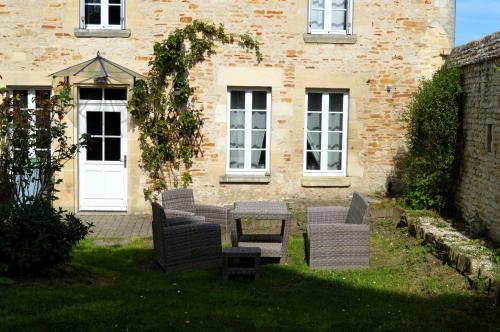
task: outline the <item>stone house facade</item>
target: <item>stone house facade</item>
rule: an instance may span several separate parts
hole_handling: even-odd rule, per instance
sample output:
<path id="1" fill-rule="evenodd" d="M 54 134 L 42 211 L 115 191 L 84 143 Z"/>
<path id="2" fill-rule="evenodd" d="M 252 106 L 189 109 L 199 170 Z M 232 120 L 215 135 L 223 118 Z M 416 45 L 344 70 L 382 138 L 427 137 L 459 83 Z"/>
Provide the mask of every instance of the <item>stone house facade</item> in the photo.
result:
<path id="1" fill-rule="evenodd" d="M 398 152 L 404 145 L 404 134 L 400 116 L 421 78 L 431 76 L 454 45 L 455 0 L 280 0 L 211 0 L 207 1 L 145 0 L 0 0 L 0 84 L 29 98 L 40 89 L 52 89 L 64 76 L 71 83 L 76 105 L 69 115 L 69 134 L 73 139 L 83 132 L 93 133 L 99 145 L 93 152 L 82 151 L 76 160 L 69 162 L 62 173 L 61 206 L 72 211 L 126 211 L 131 214 L 149 212 L 149 205 L 141 195 L 145 177 L 138 165 L 140 154 L 135 130 L 126 111 L 126 91 L 140 74 L 146 74 L 154 42 L 162 40 L 173 30 L 197 19 L 224 24 L 228 32 L 249 32 L 259 39 L 264 59 L 258 66 L 252 54 L 243 52 L 236 46 L 222 47 L 217 54 L 197 68 L 192 75 L 199 105 L 204 111 L 204 154 L 195 161 L 193 169 L 195 197 L 202 202 L 225 204 L 238 200 L 326 200 L 347 198 L 354 190 L 369 193 L 384 192 Z M 107 61 L 104 67 L 99 62 L 84 62 L 96 57 L 97 51 Z"/>
<path id="2" fill-rule="evenodd" d="M 500 135 L 500 31 L 477 41 L 455 48 L 449 57 L 462 68 L 465 98 L 463 110 L 463 129 L 464 147 L 461 165 L 461 173 L 456 202 L 460 209 L 463 217 L 468 221 L 476 220 L 485 224 L 489 237 L 500 243 Z"/>

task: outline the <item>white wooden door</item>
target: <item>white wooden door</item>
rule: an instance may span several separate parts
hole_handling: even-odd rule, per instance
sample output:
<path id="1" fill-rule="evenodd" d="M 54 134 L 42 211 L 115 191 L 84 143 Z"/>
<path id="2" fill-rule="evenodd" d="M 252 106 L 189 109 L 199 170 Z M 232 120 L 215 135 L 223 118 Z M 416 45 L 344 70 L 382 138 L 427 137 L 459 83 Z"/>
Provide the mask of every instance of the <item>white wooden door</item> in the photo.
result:
<path id="1" fill-rule="evenodd" d="M 126 89 L 79 88 L 79 134 L 88 133 L 92 139 L 91 143 L 79 153 L 79 211 L 127 211 L 127 122 Z"/>

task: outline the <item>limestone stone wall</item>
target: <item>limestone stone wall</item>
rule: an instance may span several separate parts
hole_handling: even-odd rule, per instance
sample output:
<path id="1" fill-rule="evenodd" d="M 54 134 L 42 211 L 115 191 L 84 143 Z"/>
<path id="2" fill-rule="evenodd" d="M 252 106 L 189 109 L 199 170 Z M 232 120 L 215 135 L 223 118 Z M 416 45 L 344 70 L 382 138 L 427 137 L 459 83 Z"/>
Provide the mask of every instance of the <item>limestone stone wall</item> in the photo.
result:
<path id="1" fill-rule="evenodd" d="M 204 0 L 127 0 L 126 27 L 132 32 L 129 38 L 78 38 L 74 32 L 79 20 L 79 0 L 0 0 L 0 63 L 1 85 L 52 85 L 49 74 L 91 58 L 99 51 L 106 58 L 143 74 L 151 57 L 153 43 L 163 39 L 175 28 L 197 19 L 223 23 L 229 32 L 252 32 L 261 42 L 264 61 L 257 66 L 252 54 L 242 53 L 237 46 L 225 47 L 192 74 L 199 104 L 206 117 L 204 155 L 196 160 L 193 169 L 196 199 L 203 202 L 224 204 L 243 199 L 327 200 L 346 197 L 356 190 L 368 193 L 385 191 L 387 180 L 394 168 L 394 157 L 405 144 L 400 115 L 422 77 L 430 76 L 442 63 L 443 58 L 454 45 L 455 0 L 354 0 L 353 29 L 355 43 L 306 43 L 304 39 L 307 23 L 307 0 Z M 272 91 L 270 184 L 220 184 L 219 179 L 226 172 L 227 124 L 226 107 L 228 86 L 268 87 Z M 348 133 L 347 178 L 313 180 L 303 178 L 304 113 L 305 91 L 309 88 L 348 89 L 350 98 Z M 150 211 L 141 191 L 145 178 L 138 167 L 139 154 L 136 132 L 131 124 L 129 130 L 129 213 L 140 213 Z M 78 170 L 76 163 L 69 163 L 62 174 L 63 180 L 61 205 L 70 209 L 77 209 Z M 72 115 L 71 132 L 77 134 L 77 116 Z"/>
<path id="2" fill-rule="evenodd" d="M 465 142 L 461 171 L 461 181 L 457 197 L 457 203 L 461 209 L 464 217 L 468 220 L 474 219 L 478 216 L 485 223 L 490 236 L 500 244 L 500 88 L 500 32 L 458 48 L 451 53 L 451 58 L 462 67 L 464 78 L 465 101 L 463 113 L 464 138 Z M 488 125 L 491 125 L 491 151 L 488 151 L 487 143 L 488 137 Z"/>

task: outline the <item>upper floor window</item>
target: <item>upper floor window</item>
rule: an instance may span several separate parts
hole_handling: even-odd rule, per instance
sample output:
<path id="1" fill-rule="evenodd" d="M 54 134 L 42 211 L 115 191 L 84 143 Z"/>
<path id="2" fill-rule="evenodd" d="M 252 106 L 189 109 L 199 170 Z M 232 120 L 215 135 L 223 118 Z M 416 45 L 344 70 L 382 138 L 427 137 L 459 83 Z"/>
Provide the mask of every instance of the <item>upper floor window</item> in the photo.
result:
<path id="1" fill-rule="evenodd" d="M 309 0 L 309 13 L 308 32 L 315 34 L 352 34 L 352 4 L 353 0 Z"/>
<path id="2" fill-rule="evenodd" d="M 80 10 L 81 14 L 80 23 L 80 28 L 85 29 L 125 29 L 125 0 L 80 0 Z"/>
<path id="3" fill-rule="evenodd" d="M 346 171 L 347 145 L 348 92 L 330 91 L 331 92 L 320 91 L 309 91 L 306 95 L 306 115 L 304 169 L 304 175 L 331 175 L 346 176 Z"/>
<path id="4" fill-rule="evenodd" d="M 236 174 L 263 175 L 269 171 L 270 147 L 269 139 L 271 92 L 266 89 L 251 88 L 253 89 L 231 89 L 228 93 L 228 134 L 229 138 L 228 147 L 228 151 L 227 174 Z"/>

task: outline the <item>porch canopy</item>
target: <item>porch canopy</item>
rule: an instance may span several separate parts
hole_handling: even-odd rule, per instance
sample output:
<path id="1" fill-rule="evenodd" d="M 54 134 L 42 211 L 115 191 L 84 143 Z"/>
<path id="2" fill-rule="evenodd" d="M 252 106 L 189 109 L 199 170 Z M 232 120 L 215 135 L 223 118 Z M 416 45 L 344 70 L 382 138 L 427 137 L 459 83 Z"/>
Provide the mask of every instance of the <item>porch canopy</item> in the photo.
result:
<path id="1" fill-rule="evenodd" d="M 66 77 L 72 81 L 77 80 L 81 83 L 94 83 L 99 84 L 114 83 L 131 84 L 130 80 L 136 81 L 136 79 L 145 79 L 145 76 L 109 60 L 101 56 L 98 52 L 96 57 L 86 61 L 56 72 L 50 75 L 54 78 L 59 77 Z"/>

